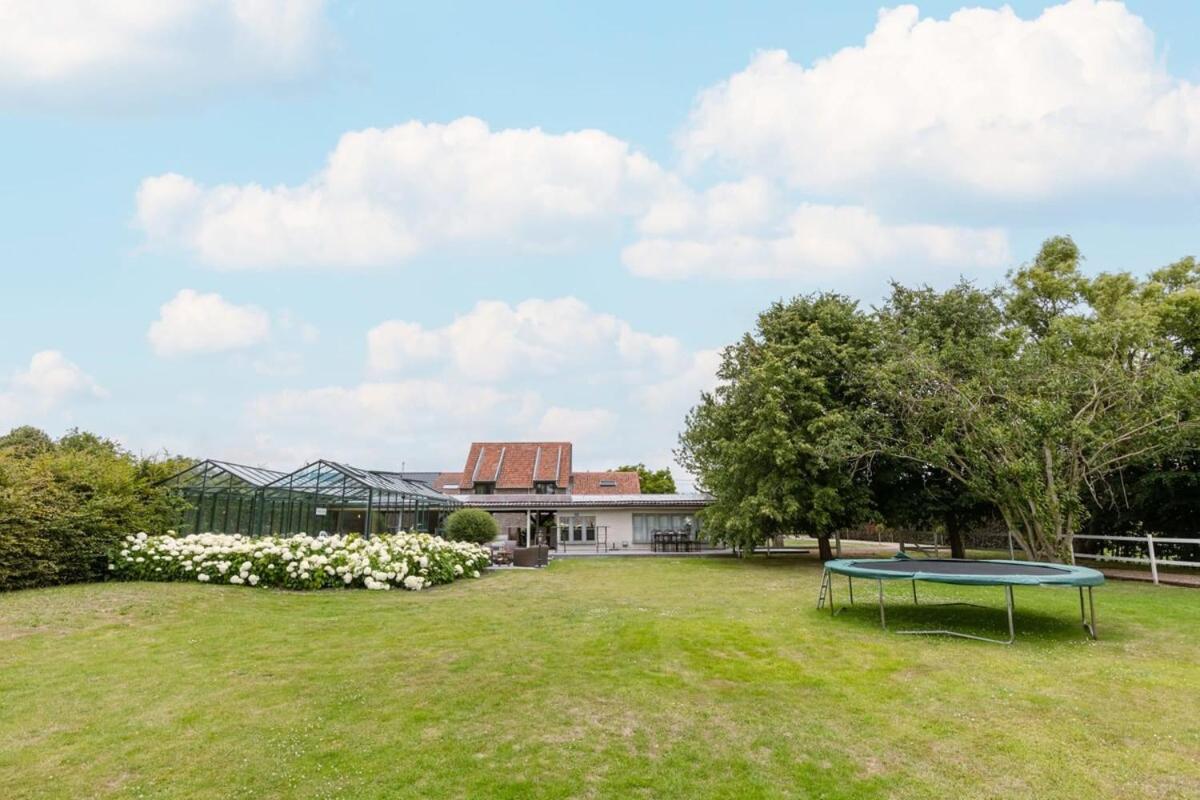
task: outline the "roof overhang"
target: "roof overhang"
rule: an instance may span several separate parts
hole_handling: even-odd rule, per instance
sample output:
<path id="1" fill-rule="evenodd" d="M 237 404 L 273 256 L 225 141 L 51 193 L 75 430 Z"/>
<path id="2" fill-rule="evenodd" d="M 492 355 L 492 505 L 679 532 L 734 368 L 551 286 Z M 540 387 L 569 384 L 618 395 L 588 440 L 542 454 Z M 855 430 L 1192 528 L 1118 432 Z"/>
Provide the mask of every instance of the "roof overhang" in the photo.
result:
<path id="1" fill-rule="evenodd" d="M 697 493 L 683 494 L 595 495 L 563 494 L 517 494 L 461 495 L 457 497 L 464 505 L 494 511 L 561 510 L 577 510 L 599 508 L 641 509 L 646 508 L 673 508 L 702 509 L 713 502 L 710 495 Z"/>

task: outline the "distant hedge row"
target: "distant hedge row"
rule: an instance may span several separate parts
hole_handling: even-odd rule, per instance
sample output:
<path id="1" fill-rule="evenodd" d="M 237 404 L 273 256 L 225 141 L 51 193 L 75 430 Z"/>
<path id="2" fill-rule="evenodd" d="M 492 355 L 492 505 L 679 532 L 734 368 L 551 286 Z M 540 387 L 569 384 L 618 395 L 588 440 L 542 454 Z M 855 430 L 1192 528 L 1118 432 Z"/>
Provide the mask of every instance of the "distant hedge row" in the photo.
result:
<path id="1" fill-rule="evenodd" d="M 72 431 L 56 441 L 34 427 L 20 427 L 0 437 L 0 591 L 101 579 L 107 568 L 107 555 L 128 531 L 159 531 L 171 526 L 177 514 L 176 502 L 154 484 L 190 463 L 168 458 L 142 459 L 126 451 L 116 443 L 86 432 Z"/>

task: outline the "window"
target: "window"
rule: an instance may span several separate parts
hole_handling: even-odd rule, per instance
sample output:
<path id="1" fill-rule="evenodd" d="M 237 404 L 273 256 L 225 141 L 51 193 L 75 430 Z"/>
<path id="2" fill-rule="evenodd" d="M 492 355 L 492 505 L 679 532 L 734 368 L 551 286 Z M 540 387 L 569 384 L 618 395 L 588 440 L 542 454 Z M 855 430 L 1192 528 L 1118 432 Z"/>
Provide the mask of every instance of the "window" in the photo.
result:
<path id="1" fill-rule="evenodd" d="M 474 482 L 474 494 L 481 495 L 489 495 L 495 493 L 495 482 Z"/>
<path id="2" fill-rule="evenodd" d="M 658 531 L 690 532 L 694 534 L 699 531 L 699 523 L 694 515 L 678 513 L 648 514 L 634 513 L 633 518 L 633 544 L 650 544 L 652 533 Z"/>
<path id="3" fill-rule="evenodd" d="M 557 491 L 557 484 L 553 481 L 539 481 L 534 483 L 534 493 L 539 494 L 555 494 Z"/>
<path id="4" fill-rule="evenodd" d="M 560 535 L 560 540 L 564 542 L 581 543 L 594 543 L 596 539 L 596 517 L 592 515 L 559 515 L 558 520 Z"/>
<path id="5" fill-rule="evenodd" d="M 617 482 L 614 480 L 601 480 L 598 485 L 602 488 L 614 488 L 617 486 Z"/>

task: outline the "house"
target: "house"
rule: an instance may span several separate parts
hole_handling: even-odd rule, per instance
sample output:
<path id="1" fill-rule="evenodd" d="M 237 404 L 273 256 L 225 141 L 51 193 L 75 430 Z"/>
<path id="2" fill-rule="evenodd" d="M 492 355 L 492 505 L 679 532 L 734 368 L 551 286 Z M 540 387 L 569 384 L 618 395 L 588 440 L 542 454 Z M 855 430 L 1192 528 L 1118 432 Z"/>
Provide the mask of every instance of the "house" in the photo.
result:
<path id="1" fill-rule="evenodd" d="M 474 442 L 470 446 L 462 472 L 441 472 L 432 484 L 437 491 L 456 496 L 464 505 L 485 509 L 494 515 L 503 533 L 521 544 L 541 541 L 558 550 L 604 552 L 650 549 L 656 532 L 668 531 L 695 536 L 700 528 L 697 512 L 710 502 L 707 494 L 642 495 L 638 473 L 631 471 L 573 471 L 574 448 L 571 442 Z"/>
<path id="2" fill-rule="evenodd" d="M 572 470 L 573 445 L 569 442 L 475 442 L 470 445 L 464 469 L 460 472 L 440 472 L 432 483 L 433 488 L 447 494 L 487 495 L 492 494 L 641 494 L 640 479 L 635 471 L 576 472 Z"/>
<path id="3" fill-rule="evenodd" d="M 462 506 L 482 508 L 495 516 L 504 535 L 522 544 L 542 542 L 561 552 L 615 552 L 649 550 L 657 533 L 668 532 L 693 541 L 701 526 L 697 514 L 711 500 L 706 494 L 643 494 L 636 471 L 574 471 L 571 442 L 474 442 L 470 447 L 461 472 L 414 472 L 365 469 L 321 459 L 289 473 L 213 460 L 199 462 L 161 482 L 183 502 L 176 528 L 181 532 L 215 532 L 251 534 L 314 532 L 377 534 L 402 530 L 439 531 L 449 513 Z"/>

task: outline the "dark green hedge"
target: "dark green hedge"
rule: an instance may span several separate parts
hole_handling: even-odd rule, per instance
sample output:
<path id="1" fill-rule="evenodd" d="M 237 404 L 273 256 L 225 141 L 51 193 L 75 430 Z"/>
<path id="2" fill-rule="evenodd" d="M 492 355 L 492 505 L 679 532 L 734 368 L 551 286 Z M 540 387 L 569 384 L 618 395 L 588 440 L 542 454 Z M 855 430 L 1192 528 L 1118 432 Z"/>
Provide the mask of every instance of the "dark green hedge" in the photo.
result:
<path id="1" fill-rule="evenodd" d="M 37 429 L 24 427 L 0 437 L 0 591 L 102 579 L 107 568 L 107 554 L 124 534 L 143 530 L 160 531 L 169 526 L 177 513 L 175 502 L 154 484 L 180 467 L 179 459 L 140 459 L 113 442 L 91 434 L 72 431 L 55 442 Z"/>

